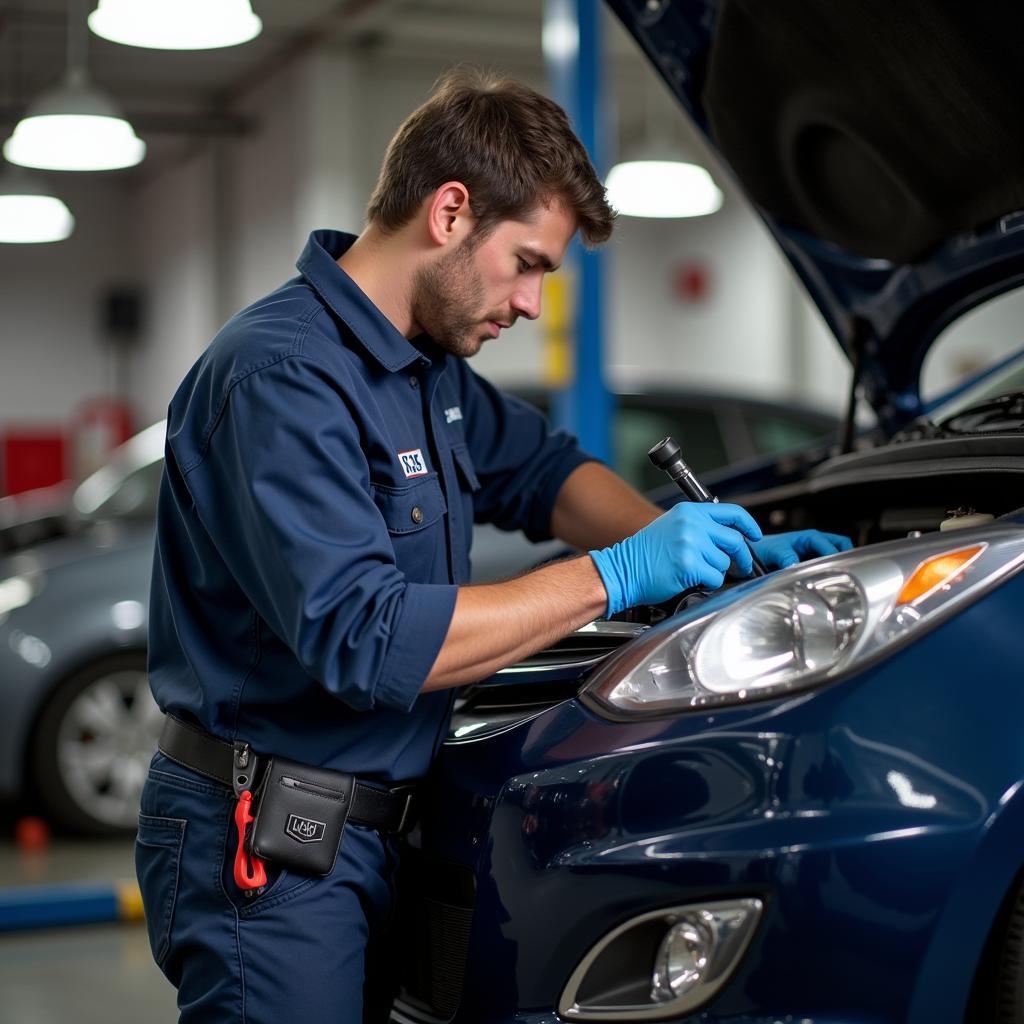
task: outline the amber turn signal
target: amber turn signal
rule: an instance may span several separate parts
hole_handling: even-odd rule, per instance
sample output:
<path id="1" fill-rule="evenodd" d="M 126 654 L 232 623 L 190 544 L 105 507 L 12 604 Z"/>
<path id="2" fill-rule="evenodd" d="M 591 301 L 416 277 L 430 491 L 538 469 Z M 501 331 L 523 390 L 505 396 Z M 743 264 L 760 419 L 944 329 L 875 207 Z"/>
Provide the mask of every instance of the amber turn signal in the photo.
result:
<path id="1" fill-rule="evenodd" d="M 979 544 L 933 556 L 920 563 L 904 583 L 896 602 L 897 607 L 908 604 L 918 603 L 963 573 L 966 568 L 977 559 L 987 545 Z"/>

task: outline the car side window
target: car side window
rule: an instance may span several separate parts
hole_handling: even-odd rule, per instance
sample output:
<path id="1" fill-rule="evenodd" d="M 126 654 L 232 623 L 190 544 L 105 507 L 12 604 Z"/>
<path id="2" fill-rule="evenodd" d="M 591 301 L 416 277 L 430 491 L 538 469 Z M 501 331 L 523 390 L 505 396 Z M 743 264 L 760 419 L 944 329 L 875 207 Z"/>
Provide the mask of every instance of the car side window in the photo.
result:
<path id="1" fill-rule="evenodd" d="M 818 439 L 830 431 L 829 427 L 813 420 L 800 419 L 769 411 L 747 409 L 743 412 L 748 428 L 750 437 L 757 455 L 767 455 L 779 453 L 799 447 Z"/>
<path id="2" fill-rule="evenodd" d="M 614 443 L 615 463 L 619 473 L 633 486 L 642 492 L 663 486 L 667 478 L 649 462 L 647 451 L 665 436 L 670 435 L 680 444 L 684 457 L 694 472 L 700 474 L 727 464 L 729 460 L 724 442 L 713 407 L 663 409 L 659 408 L 639 408 L 623 401 L 617 409 Z"/>
<path id="3" fill-rule="evenodd" d="M 136 519 L 147 520 L 155 517 L 159 486 L 164 462 L 160 459 L 152 463 L 138 468 L 127 474 L 106 500 L 89 515 L 90 519 Z"/>

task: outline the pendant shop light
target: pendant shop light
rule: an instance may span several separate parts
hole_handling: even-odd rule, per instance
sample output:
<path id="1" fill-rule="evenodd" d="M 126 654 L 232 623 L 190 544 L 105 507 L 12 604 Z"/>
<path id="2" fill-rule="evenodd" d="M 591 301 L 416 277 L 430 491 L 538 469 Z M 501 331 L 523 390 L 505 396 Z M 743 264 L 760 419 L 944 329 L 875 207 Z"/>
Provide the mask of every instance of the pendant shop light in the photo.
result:
<path id="1" fill-rule="evenodd" d="M 262 30 L 262 20 L 253 13 L 250 0 L 99 0 L 97 9 L 90 14 L 87 23 L 94 33 L 110 41 L 131 46 L 173 50 L 196 50 L 226 47 L 242 44 L 256 37 Z"/>
<path id="2" fill-rule="evenodd" d="M 66 78 L 62 84 L 44 93 L 32 104 L 3 146 L 4 156 L 12 163 L 28 167 L 56 170 L 85 171 L 107 170 L 134 166 L 142 160 L 146 151 L 146 144 L 137 137 L 130 123 L 122 117 L 114 102 L 90 84 L 85 67 L 86 26 L 84 20 L 76 17 L 77 0 L 69 0 L 68 67 Z"/>
<path id="3" fill-rule="evenodd" d="M 0 172 L 0 243 L 41 243 L 61 241 L 69 237 L 73 230 L 75 221 L 67 206 L 58 198 L 49 194 L 47 189 L 22 172 Z"/>
<path id="4" fill-rule="evenodd" d="M 705 167 L 683 160 L 679 148 L 670 141 L 670 134 L 665 124 L 651 126 L 656 100 L 649 84 L 644 96 L 645 141 L 630 154 L 630 158 L 613 166 L 606 179 L 608 202 L 621 214 L 627 216 L 658 218 L 679 218 L 703 216 L 716 212 L 722 206 L 723 196 Z"/>
<path id="5" fill-rule="evenodd" d="M 625 161 L 614 166 L 609 173 L 606 184 L 609 202 L 621 215 L 654 218 L 679 218 L 703 216 L 716 212 L 722 205 L 723 197 L 707 170 L 700 166 L 675 159 L 653 159 L 644 153 L 644 158 Z"/>

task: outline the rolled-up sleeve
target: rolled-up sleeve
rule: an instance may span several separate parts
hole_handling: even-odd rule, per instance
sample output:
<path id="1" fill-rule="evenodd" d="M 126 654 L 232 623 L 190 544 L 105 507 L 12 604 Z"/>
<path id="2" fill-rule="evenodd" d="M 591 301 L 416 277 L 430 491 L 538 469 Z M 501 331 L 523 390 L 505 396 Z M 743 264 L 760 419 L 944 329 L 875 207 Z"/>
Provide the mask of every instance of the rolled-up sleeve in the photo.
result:
<path id="1" fill-rule="evenodd" d="M 544 416 L 533 406 L 501 392 L 462 363 L 460 367 L 462 375 L 462 407 L 466 423 L 467 442 L 481 486 L 474 496 L 474 517 L 477 522 L 488 522 L 506 530 L 521 529 L 533 542 L 551 539 L 551 517 L 558 493 L 566 479 L 576 468 L 595 458 L 579 448 L 576 438 L 563 430 L 552 430 Z"/>
<path id="2" fill-rule="evenodd" d="M 410 582 L 396 566 L 394 551 L 385 522 L 370 495 L 370 477 L 357 420 L 348 407 L 344 388 L 317 360 L 304 356 L 291 356 L 250 374 L 233 385 L 200 460 L 184 473 L 199 518 L 223 560 L 257 613 L 292 651 L 306 672 L 351 708 L 363 710 L 384 706 L 407 711 L 415 700 L 445 638 L 454 609 L 456 586 Z"/>

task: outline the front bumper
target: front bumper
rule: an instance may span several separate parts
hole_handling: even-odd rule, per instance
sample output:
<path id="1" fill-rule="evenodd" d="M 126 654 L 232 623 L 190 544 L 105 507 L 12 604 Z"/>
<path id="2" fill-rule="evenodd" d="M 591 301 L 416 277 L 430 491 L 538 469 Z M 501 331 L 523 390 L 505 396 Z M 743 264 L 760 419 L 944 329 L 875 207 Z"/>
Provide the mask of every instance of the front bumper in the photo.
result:
<path id="1" fill-rule="evenodd" d="M 1015 837 L 1024 825 L 1024 802 L 1017 796 L 1024 769 L 1015 724 L 1024 712 L 1024 699 L 1010 672 L 1010 601 L 986 601 L 860 677 L 800 697 L 721 713 L 625 724 L 605 722 L 572 700 L 503 735 L 446 748 L 436 779 L 437 804 L 423 843 L 429 857 L 470 870 L 476 883 L 464 981 L 454 1023 L 553 1022 L 566 979 L 598 938 L 636 914 L 681 903 L 754 896 L 765 901 L 764 917 L 736 973 L 713 1000 L 682 1020 L 737 1024 L 784 1020 L 921 1024 L 962 1019 L 980 955 L 998 908 L 1024 860 Z M 989 692 L 983 705 L 959 684 L 966 678 L 984 679 Z"/>

